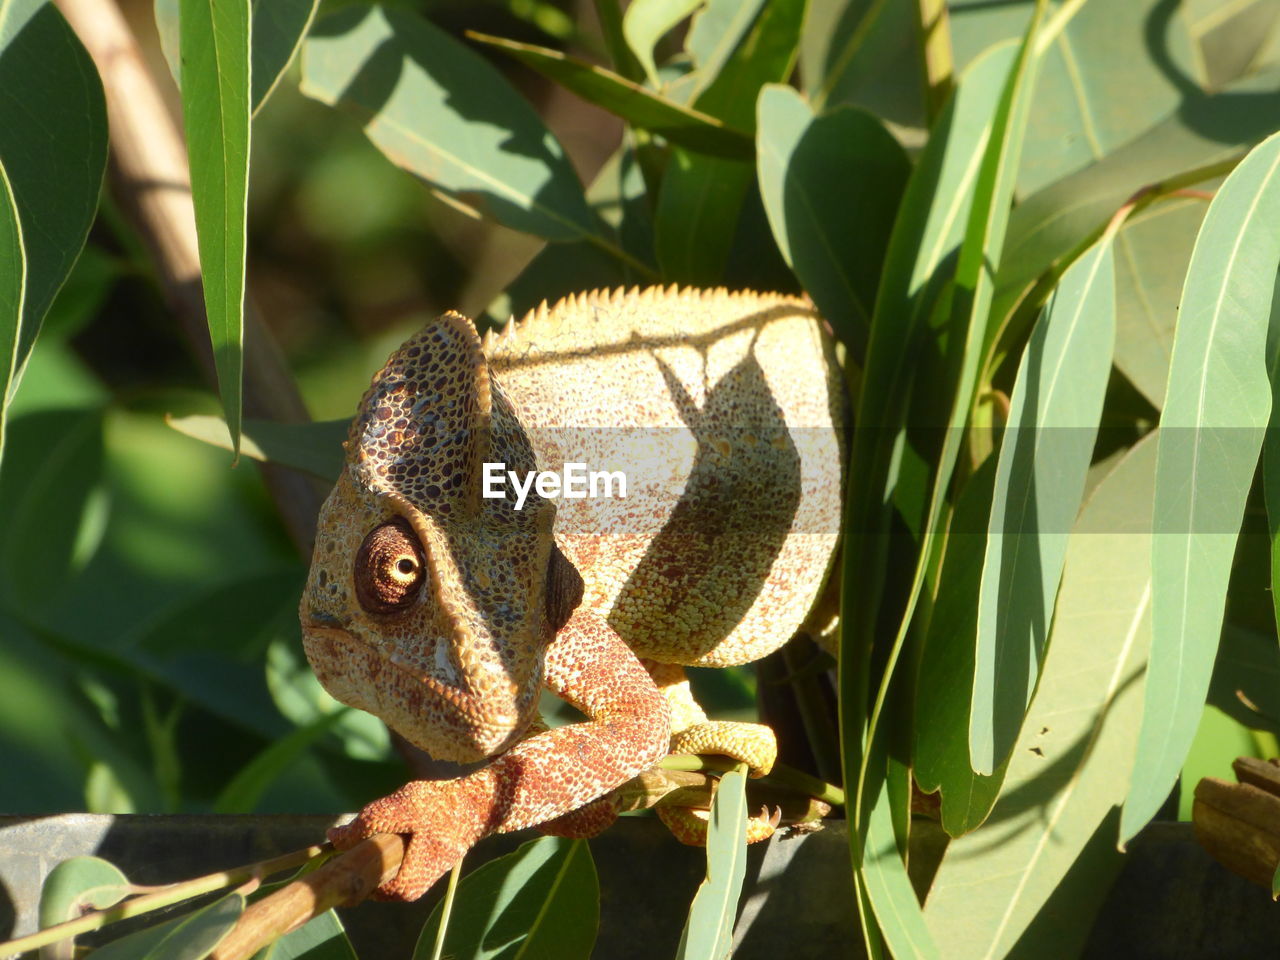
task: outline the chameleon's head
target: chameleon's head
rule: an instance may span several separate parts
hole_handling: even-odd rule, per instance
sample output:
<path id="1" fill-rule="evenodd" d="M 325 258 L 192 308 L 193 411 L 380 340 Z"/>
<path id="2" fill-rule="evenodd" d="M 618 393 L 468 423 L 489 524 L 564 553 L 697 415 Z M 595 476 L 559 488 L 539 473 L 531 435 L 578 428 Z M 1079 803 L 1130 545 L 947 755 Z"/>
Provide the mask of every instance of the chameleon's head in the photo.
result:
<path id="1" fill-rule="evenodd" d="M 473 325 L 453 312 L 439 318 L 397 350 L 374 378 L 351 426 L 343 474 L 321 510 L 313 559 L 300 610 L 305 650 L 320 681 L 338 700 L 373 713 L 414 744 L 440 759 L 469 762 L 500 752 L 524 731 L 537 708 L 543 649 L 582 598 L 582 580 L 553 542 L 554 504 L 533 496 L 517 511 L 514 498 L 482 498 L 482 463 L 495 460 L 521 471 L 535 469 L 532 451 L 516 416 L 491 376 Z"/>

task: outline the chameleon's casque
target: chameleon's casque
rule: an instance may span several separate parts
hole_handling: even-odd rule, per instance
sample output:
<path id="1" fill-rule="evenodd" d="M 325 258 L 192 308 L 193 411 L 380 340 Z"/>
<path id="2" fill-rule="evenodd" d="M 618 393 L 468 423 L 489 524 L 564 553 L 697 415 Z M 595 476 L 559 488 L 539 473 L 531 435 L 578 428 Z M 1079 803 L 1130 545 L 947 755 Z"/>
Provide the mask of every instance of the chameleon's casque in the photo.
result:
<path id="1" fill-rule="evenodd" d="M 827 575 L 840 523 L 843 410 L 840 376 L 824 326 L 808 302 L 787 296 L 674 289 L 585 293 L 539 309 L 481 343 L 468 319 L 447 313 L 401 347 L 375 377 L 350 428 L 344 471 L 320 514 L 315 554 L 301 606 L 305 650 L 323 684 L 340 700 L 375 713 L 411 741 L 442 760 L 497 759 L 456 782 L 416 782 L 369 807 L 334 839 L 345 845 L 378 830 L 412 834 L 409 857 L 386 895 L 415 898 L 482 834 L 539 823 L 583 808 L 669 751 L 730 753 L 762 773 L 772 762 L 774 746 L 766 727 L 708 722 L 689 693 L 682 666 L 740 664 L 762 657 L 788 640 L 808 615 Z M 628 474 L 628 496 L 618 500 L 530 498 L 519 510 L 513 489 L 501 500 L 481 497 L 483 465 L 499 461 L 512 471 L 557 470 L 571 462 Z M 589 721 L 546 732 L 537 722 L 537 698 L 543 684 L 584 711 Z M 582 825 L 608 822 L 598 803 L 581 812 Z"/>

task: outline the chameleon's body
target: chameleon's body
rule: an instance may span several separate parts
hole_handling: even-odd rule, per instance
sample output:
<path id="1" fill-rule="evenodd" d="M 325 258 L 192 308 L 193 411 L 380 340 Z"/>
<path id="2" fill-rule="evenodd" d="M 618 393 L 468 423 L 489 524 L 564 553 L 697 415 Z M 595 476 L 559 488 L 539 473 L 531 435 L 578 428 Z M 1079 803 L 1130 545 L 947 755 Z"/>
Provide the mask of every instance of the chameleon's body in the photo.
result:
<path id="1" fill-rule="evenodd" d="M 412 834 L 405 864 L 384 895 L 417 897 L 482 835 L 541 823 L 583 808 L 671 751 L 731 753 L 761 772 L 772 763 L 772 737 L 756 725 L 706 723 L 683 680 L 682 665 L 722 666 L 754 661 L 786 642 L 802 622 L 821 588 L 835 545 L 840 507 L 842 406 L 839 375 L 821 322 L 806 302 L 777 295 L 656 290 L 581 295 L 538 310 L 481 345 L 469 320 L 448 313 L 405 344 L 374 379 L 350 431 L 344 472 L 322 511 L 312 569 L 301 606 L 305 647 L 319 678 L 338 699 L 370 711 L 434 757 L 464 762 L 497 757 L 475 773 L 454 781 L 417 781 L 371 806 L 333 836 L 343 846 L 377 831 Z M 520 473 L 572 463 L 628 475 L 625 499 L 545 499 L 531 492 L 520 510 L 511 486 L 502 500 L 481 497 L 486 461 Z M 584 711 L 590 721 L 537 733 L 537 698 L 543 684 Z M 611 812 L 587 810 L 580 827 L 608 821 Z"/>

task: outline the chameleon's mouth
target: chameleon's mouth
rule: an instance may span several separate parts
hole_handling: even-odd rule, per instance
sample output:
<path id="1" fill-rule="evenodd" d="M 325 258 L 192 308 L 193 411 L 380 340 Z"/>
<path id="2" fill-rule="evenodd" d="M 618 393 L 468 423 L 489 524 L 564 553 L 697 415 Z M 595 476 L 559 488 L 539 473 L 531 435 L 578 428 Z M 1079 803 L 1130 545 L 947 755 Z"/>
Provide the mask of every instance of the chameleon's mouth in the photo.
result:
<path id="1" fill-rule="evenodd" d="M 324 688 L 340 702 L 376 715 L 404 738 L 437 759 L 466 763 L 491 757 L 505 750 L 525 729 L 536 705 L 538 684 L 520 684 L 510 677 L 486 677 L 480 685 L 471 677 L 460 677 L 461 684 L 450 683 L 395 653 L 389 654 L 366 642 L 331 618 L 308 611 L 302 622 L 303 646 L 313 669 Z"/>

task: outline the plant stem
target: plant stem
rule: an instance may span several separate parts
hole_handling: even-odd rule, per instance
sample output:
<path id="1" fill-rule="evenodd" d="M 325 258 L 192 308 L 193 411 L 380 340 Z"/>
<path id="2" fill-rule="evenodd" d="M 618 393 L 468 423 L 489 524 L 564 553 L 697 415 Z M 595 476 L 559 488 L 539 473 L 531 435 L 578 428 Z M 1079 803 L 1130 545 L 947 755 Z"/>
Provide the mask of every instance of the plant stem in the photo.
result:
<path id="1" fill-rule="evenodd" d="M 112 907 L 91 913 L 8 942 L 0 943 L 0 956 L 8 956 L 25 952 L 100 928 L 114 922 L 145 914 L 200 895 L 227 887 L 258 881 L 267 876 L 299 866 L 330 851 L 330 844 L 309 847 L 268 860 L 160 887 L 152 892 L 126 900 Z"/>
<path id="2" fill-rule="evenodd" d="M 835 806 L 846 804 L 845 790 L 784 764 L 776 764 L 765 779 L 778 787 L 788 788 Z M 727 757 L 715 756 L 674 755 L 664 758 L 658 766 L 662 769 L 676 771 L 711 771 L 723 773 L 738 769 L 739 762 Z"/>
<path id="3" fill-rule="evenodd" d="M 452 869 L 442 903 L 442 909 L 440 923 L 437 932 L 433 950 L 431 960 L 441 960 L 453 903 L 461 872 L 463 860 L 459 860 Z"/>

